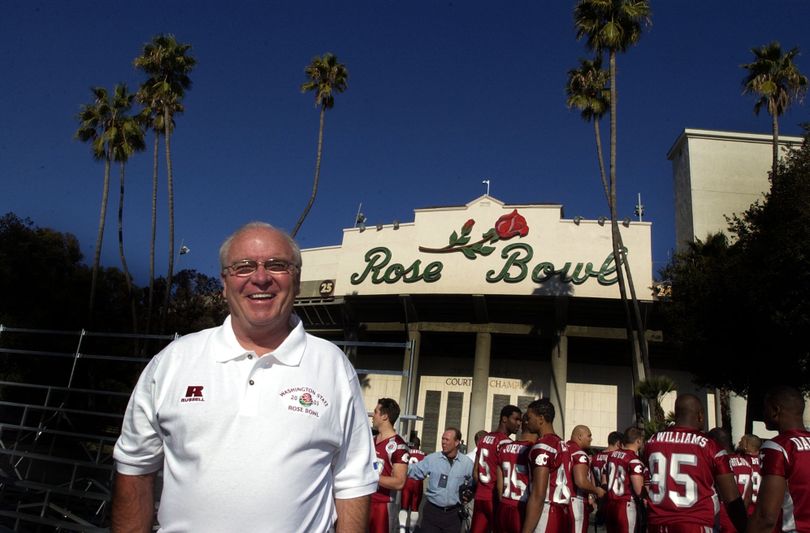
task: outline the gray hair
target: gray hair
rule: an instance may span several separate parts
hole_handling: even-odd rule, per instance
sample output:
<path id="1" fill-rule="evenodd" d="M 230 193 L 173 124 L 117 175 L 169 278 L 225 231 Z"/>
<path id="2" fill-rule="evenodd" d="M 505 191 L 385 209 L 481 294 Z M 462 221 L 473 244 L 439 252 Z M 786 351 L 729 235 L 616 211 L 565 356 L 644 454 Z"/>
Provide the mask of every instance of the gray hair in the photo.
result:
<path id="1" fill-rule="evenodd" d="M 263 229 L 272 231 L 278 233 L 287 243 L 291 248 L 295 265 L 300 268 L 302 264 L 301 252 L 299 246 L 291 236 L 285 231 L 279 229 L 266 222 L 257 221 L 253 221 L 242 226 L 229 236 L 225 240 L 220 247 L 219 254 L 220 265 L 223 270 L 227 267 L 228 256 L 233 240 L 238 236 L 247 231 L 257 229 Z"/>

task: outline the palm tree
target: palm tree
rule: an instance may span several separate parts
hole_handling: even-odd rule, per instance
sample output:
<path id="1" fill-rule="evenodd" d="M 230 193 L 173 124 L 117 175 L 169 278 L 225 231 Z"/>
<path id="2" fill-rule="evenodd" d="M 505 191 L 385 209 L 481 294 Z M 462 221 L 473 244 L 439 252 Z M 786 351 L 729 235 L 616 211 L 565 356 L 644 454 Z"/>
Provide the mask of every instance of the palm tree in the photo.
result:
<path id="1" fill-rule="evenodd" d="M 160 136 L 165 132 L 164 119 L 164 113 L 158 108 L 159 99 L 148 86 L 144 85 L 139 90 L 135 98 L 144 106 L 137 119 L 144 129 L 152 129 L 154 133 L 153 152 L 153 164 L 151 210 L 151 221 L 148 294 L 145 331 L 148 334 L 151 330 L 151 324 L 154 295 L 155 267 L 155 247 L 157 223 L 157 202 Z M 181 103 L 175 102 L 170 112 L 171 121 L 168 129 L 173 130 L 175 125 L 173 117 L 178 114 L 182 113 L 184 109 Z"/>
<path id="2" fill-rule="evenodd" d="M 566 103 L 569 109 L 576 108 L 581 111 L 581 117 L 587 122 L 593 122 L 600 176 L 607 201 L 610 202 L 610 190 L 604 165 L 602 145 L 600 130 L 600 120 L 610 107 L 609 72 L 603 69 L 601 55 L 591 60 L 581 59 L 579 68 L 569 70 L 566 88 Z"/>
<path id="3" fill-rule="evenodd" d="M 104 173 L 99 223 L 93 261 L 89 302 L 88 309 L 88 320 L 92 322 L 92 316 L 106 217 L 106 211 L 108 199 L 111 158 L 111 139 L 113 135 L 113 121 L 114 113 L 107 90 L 102 87 L 95 87 L 91 89 L 93 96 L 93 103 L 82 105 L 78 115 L 79 127 L 74 136 L 83 142 L 90 142 L 94 159 L 104 161 Z"/>
<path id="4" fill-rule="evenodd" d="M 649 436 L 657 431 L 660 431 L 666 427 L 666 414 L 663 407 L 661 406 L 661 402 L 667 394 L 675 390 L 675 382 L 667 376 L 651 376 L 637 384 L 635 393 L 647 400 L 647 404 L 650 408 L 650 417 L 645 427 Z"/>
<path id="5" fill-rule="evenodd" d="M 114 130 L 110 140 L 110 150 L 112 160 L 120 163 L 120 181 L 118 219 L 118 231 L 119 253 L 129 295 L 132 318 L 133 333 L 137 332 L 137 318 L 132 279 L 126 261 L 123 242 L 123 216 L 125 181 L 125 167 L 128 160 L 134 153 L 145 149 L 143 128 L 135 118 L 126 114 L 131 109 L 135 94 L 129 93 L 125 84 L 115 85 L 112 103 L 113 113 L 116 117 Z"/>
<path id="6" fill-rule="evenodd" d="M 632 300 L 633 312 L 640 351 L 640 365 L 634 360 L 634 372 L 637 383 L 651 374 L 643 324 L 618 225 L 616 194 L 617 97 L 616 76 L 616 55 L 638 42 L 641 35 L 643 25 L 648 23 L 651 11 L 647 0 L 579 0 L 574 10 L 574 15 L 577 39 L 586 38 L 587 47 L 598 54 L 608 51 L 610 79 L 610 150 L 609 197 L 608 201 L 610 213 L 613 253 L 616 263 L 621 298 L 627 311 L 627 290 L 625 286 L 625 271 Z"/>
<path id="7" fill-rule="evenodd" d="M 306 207 L 293 228 L 290 236 L 295 237 L 314 203 L 318 188 L 322 151 L 325 112 L 334 106 L 334 92 L 341 93 L 347 89 L 348 71 L 344 64 L 339 63 L 336 56 L 331 53 L 327 53 L 320 57 L 315 57 L 304 70 L 308 80 L 300 86 L 302 93 L 315 91 L 315 105 L 320 107 L 320 121 L 317 145 L 316 161 L 312 193 Z"/>
<path id="8" fill-rule="evenodd" d="M 759 97 L 754 106 L 754 111 L 758 116 L 760 109 L 764 106 L 772 119 L 773 144 L 772 149 L 772 178 L 777 174 L 779 125 L 778 119 L 794 101 L 801 101 L 807 90 L 808 80 L 799 70 L 793 61 L 799 53 L 799 49 L 795 47 L 788 51 L 783 53 L 780 44 L 775 41 L 759 48 L 751 48 L 756 60 L 752 62 L 741 66 L 749 72 L 742 81 L 743 94 L 753 94 Z"/>
<path id="9" fill-rule="evenodd" d="M 188 53 L 192 45 L 178 43 L 173 35 L 158 35 L 144 46 L 142 54 L 134 60 L 134 65 L 145 72 L 148 77 L 141 90 L 157 114 L 161 114 L 166 155 L 167 173 L 169 244 L 167 286 L 161 316 L 164 325 L 171 291 L 174 263 L 174 201 L 172 163 L 170 145 L 173 120 L 173 116 L 177 111 L 185 92 L 191 88 L 191 81 L 189 74 L 197 62 Z"/>

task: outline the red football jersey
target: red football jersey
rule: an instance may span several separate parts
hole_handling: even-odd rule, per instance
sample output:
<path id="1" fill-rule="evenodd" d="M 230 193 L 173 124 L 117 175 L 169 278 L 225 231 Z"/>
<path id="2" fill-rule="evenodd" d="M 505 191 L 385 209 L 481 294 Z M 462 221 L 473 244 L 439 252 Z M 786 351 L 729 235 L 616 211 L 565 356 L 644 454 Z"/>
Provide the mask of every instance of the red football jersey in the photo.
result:
<path id="1" fill-rule="evenodd" d="M 592 458 L 591 463 L 592 473 L 596 486 L 601 485 L 601 480 L 604 468 L 607 462 L 610 452 L 606 451 L 602 451 L 595 454 Z"/>
<path id="2" fill-rule="evenodd" d="M 789 430 L 781 433 L 772 439 L 763 443 L 760 452 L 762 459 L 761 472 L 762 476 L 772 475 L 784 477 L 787 483 L 786 493 L 782 507 L 782 530 L 787 531 L 810 531 L 810 432 L 801 430 Z"/>
<path id="3" fill-rule="evenodd" d="M 605 469 L 608 482 L 607 497 L 610 502 L 620 501 L 624 502 L 632 501 L 633 491 L 631 480 L 631 476 L 639 476 L 643 478 L 644 474 L 644 465 L 635 451 L 629 449 L 615 450 L 609 455 Z"/>
<path id="4" fill-rule="evenodd" d="M 549 483 L 546 493 L 545 501 L 567 506 L 571 499 L 571 490 L 569 486 L 570 472 L 570 457 L 567 447 L 560 437 L 554 434 L 547 434 L 540 438 L 530 451 L 530 460 L 532 467 L 541 466 L 549 468 Z"/>
<path id="5" fill-rule="evenodd" d="M 423 491 L 423 480 L 419 480 L 408 477 L 402 490 L 401 501 L 401 508 L 408 510 L 417 511 L 420 503 Z M 426 455 L 423 451 L 412 447 L 409 451 L 409 465 L 422 461 Z"/>
<path id="6" fill-rule="evenodd" d="M 735 479 L 740 495 L 744 498 L 746 494 L 751 491 L 752 481 L 752 469 L 750 464 L 747 459 L 748 456 L 743 454 L 729 454 L 726 457 Z M 737 531 L 730 519 L 724 505 L 720 505 L 719 513 L 720 519 L 720 533 L 736 533 Z"/>
<path id="7" fill-rule="evenodd" d="M 497 460 L 503 475 L 503 491 L 500 502 L 505 505 L 516 505 L 520 502 L 525 502 L 528 498 L 530 483 L 530 474 L 529 453 L 534 443 L 529 441 L 517 441 L 502 444 L 498 449 Z"/>
<path id="8" fill-rule="evenodd" d="M 593 483 L 593 475 L 591 471 L 591 458 L 575 441 L 571 440 L 566 443 L 569 451 L 571 464 L 571 474 L 569 477 L 569 486 L 573 494 L 578 498 L 583 498 L 587 499 L 588 493 L 580 489 L 576 488 L 573 477 L 573 467 L 579 465 L 585 465 L 587 468 L 587 476 Z"/>
<path id="9" fill-rule="evenodd" d="M 752 514 L 755 508 L 761 480 L 761 460 L 758 454 L 754 455 L 745 454 L 745 456 L 752 468 L 752 494 L 751 503 L 747 511 L 749 516 Z"/>
<path id="10" fill-rule="evenodd" d="M 491 432 L 484 436 L 478 444 L 476 455 L 476 462 L 478 465 L 478 481 L 475 495 L 475 499 L 482 500 L 492 500 L 497 489 L 496 484 L 496 475 L 497 455 L 498 447 L 503 444 L 512 442 L 507 434 L 499 432 Z"/>
<path id="11" fill-rule="evenodd" d="M 391 476 L 392 470 L 394 464 L 405 464 L 406 468 L 409 461 L 409 448 L 406 442 L 398 434 L 374 444 L 377 458 L 378 468 L 381 468 L 381 475 L 387 476 Z M 371 500 L 375 502 L 390 502 L 392 498 L 390 489 L 384 488 L 379 485 L 377 490 L 372 496 Z"/>
<path id="12" fill-rule="evenodd" d="M 645 452 L 651 476 L 649 495 L 649 525 L 694 524 L 712 528 L 719 503 L 714 487 L 714 479 L 718 475 L 731 473 L 725 450 L 721 450 L 716 442 L 700 431 L 690 428 L 676 426 L 656 433 L 650 438 L 645 447 Z"/>

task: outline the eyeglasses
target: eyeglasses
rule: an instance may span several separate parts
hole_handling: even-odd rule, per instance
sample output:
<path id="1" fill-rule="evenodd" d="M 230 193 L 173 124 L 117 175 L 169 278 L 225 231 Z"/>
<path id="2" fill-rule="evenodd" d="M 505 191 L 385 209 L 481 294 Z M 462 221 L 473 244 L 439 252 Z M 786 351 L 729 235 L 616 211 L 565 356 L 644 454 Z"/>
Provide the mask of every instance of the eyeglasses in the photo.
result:
<path id="1" fill-rule="evenodd" d="M 247 277 L 253 274 L 257 271 L 260 264 L 262 265 L 267 273 L 272 274 L 285 275 L 292 274 L 299 270 L 298 266 L 288 261 L 280 259 L 268 259 L 264 261 L 259 261 L 247 259 L 238 261 L 229 266 L 223 268 L 223 272 L 229 271 L 234 275 L 238 277 Z"/>

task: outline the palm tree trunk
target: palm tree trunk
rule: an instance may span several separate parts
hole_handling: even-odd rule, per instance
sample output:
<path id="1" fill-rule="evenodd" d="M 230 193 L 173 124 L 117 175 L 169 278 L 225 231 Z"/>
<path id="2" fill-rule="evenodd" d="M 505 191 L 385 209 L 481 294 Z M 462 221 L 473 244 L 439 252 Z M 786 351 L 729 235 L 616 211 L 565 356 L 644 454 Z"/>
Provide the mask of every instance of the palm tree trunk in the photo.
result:
<path id="1" fill-rule="evenodd" d="M 598 118 L 594 117 L 593 124 L 594 122 L 594 129 L 598 162 L 600 172 L 600 176 L 607 202 L 610 206 L 610 192 L 604 164 L 602 144 Z"/>
<path id="2" fill-rule="evenodd" d="M 642 319 L 638 300 L 634 286 L 631 269 L 626 254 L 626 248 L 624 247 L 623 240 L 619 231 L 619 246 L 622 253 L 622 262 L 624 266 L 627 278 L 627 282 L 630 294 L 632 309 L 638 334 L 639 347 L 642 363 L 644 369 L 645 379 L 649 379 L 652 374 L 651 371 L 648 347 L 646 340 L 646 328 Z"/>
<path id="3" fill-rule="evenodd" d="M 645 379 L 643 363 L 636 345 L 636 339 L 634 333 L 633 322 L 628 301 L 624 270 L 624 254 L 620 247 L 621 238 L 618 225 L 616 193 L 616 159 L 617 137 L 617 120 L 616 51 L 610 50 L 609 58 L 611 99 L 610 104 L 610 171 L 609 188 L 610 192 L 609 203 L 611 226 L 612 245 L 620 293 L 620 297 L 625 314 L 627 334 L 632 360 L 633 389 L 640 382 Z M 639 339 L 639 346 L 642 344 Z"/>
<path id="4" fill-rule="evenodd" d="M 105 157 L 104 177 L 100 215 L 91 278 L 90 296 L 88 310 L 88 323 L 92 326 L 94 301 L 103 240 L 109 189 L 110 171 L 110 156 L 108 152 Z"/>
<path id="5" fill-rule="evenodd" d="M 168 270 L 166 284 L 166 289 L 161 317 L 161 331 L 164 331 L 166 323 L 171 292 L 174 264 L 174 206 L 173 183 L 172 165 L 170 151 L 170 116 L 168 106 L 164 110 L 164 124 L 165 130 L 164 135 L 166 155 L 167 173 L 168 209 L 168 226 L 169 230 L 168 241 L 169 251 L 168 262 Z"/>
<path id="6" fill-rule="evenodd" d="M 778 116 L 775 112 L 772 116 L 772 130 L 773 134 L 772 159 L 772 175 L 771 177 L 772 181 L 776 178 L 778 165 L 779 151 L 779 135 Z"/>
<path id="7" fill-rule="evenodd" d="M 314 203 L 318 189 L 320 168 L 321 164 L 322 148 L 324 125 L 325 109 L 322 105 L 320 115 L 320 121 L 317 148 L 315 172 L 312 192 L 310 198 L 306 207 L 296 223 L 290 235 L 294 238 L 301 227 L 311 208 Z"/>
<path id="8" fill-rule="evenodd" d="M 118 217 L 118 233 L 119 253 L 125 278 L 130 303 L 133 333 L 137 333 L 137 319 L 134 295 L 132 281 L 126 262 L 123 241 L 123 212 L 124 202 L 125 180 L 125 164 L 121 162 L 120 169 L 120 183 L 119 194 Z"/>
<path id="9" fill-rule="evenodd" d="M 156 225 L 157 203 L 158 171 L 159 133 L 155 131 L 153 158 L 153 178 L 152 182 L 151 225 L 150 253 L 149 276 L 148 301 L 146 316 L 146 324 L 145 333 L 150 334 L 153 304 L 154 290 L 155 258 Z"/>

